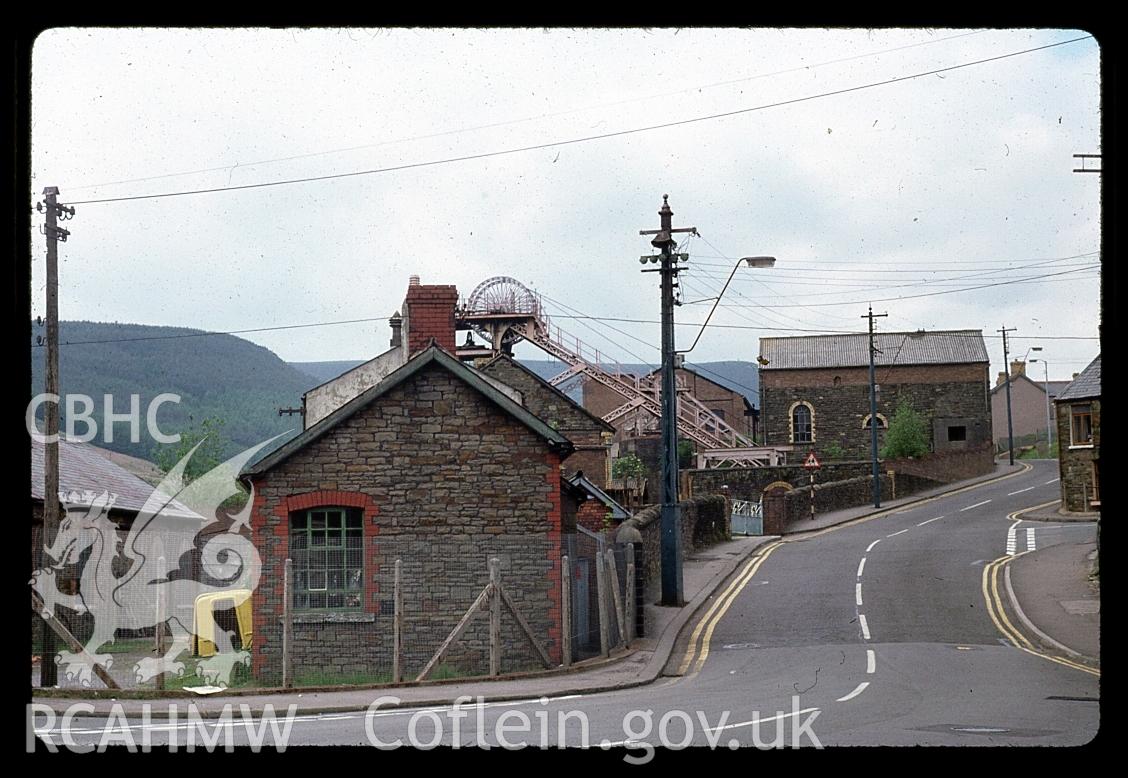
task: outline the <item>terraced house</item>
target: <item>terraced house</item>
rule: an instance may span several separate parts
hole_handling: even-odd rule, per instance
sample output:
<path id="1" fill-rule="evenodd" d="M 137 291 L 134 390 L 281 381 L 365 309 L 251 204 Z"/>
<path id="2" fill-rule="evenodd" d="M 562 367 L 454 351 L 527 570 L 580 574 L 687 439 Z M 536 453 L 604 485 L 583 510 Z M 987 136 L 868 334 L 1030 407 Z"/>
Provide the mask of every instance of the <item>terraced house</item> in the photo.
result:
<path id="1" fill-rule="evenodd" d="M 1087 512 L 1100 509 L 1100 476 L 1101 387 L 1100 360 L 1099 354 L 1062 392 L 1055 401 L 1059 447 L 1060 478 L 1063 509 L 1074 512 Z"/>
<path id="2" fill-rule="evenodd" d="M 869 374 L 869 335 L 849 334 L 760 339 L 761 423 L 767 446 L 790 447 L 799 454 L 813 448 L 825 457 L 829 451 L 860 459 L 870 457 L 871 428 Z M 931 451 L 956 453 L 973 470 L 988 472 L 992 466 L 989 358 L 980 330 L 922 331 L 875 334 L 879 446 L 901 400 L 925 417 L 931 431 Z"/>

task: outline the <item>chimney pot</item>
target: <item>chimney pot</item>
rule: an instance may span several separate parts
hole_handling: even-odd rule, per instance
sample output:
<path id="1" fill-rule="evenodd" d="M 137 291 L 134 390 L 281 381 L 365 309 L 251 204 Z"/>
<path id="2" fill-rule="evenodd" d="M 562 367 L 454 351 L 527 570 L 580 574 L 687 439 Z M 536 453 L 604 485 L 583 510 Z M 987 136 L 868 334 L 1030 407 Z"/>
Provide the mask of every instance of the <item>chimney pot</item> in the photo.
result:
<path id="1" fill-rule="evenodd" d="M 420 277 L 417 275 L 411 275 L 409 278 L 409 286 L 420 286 Z"/>

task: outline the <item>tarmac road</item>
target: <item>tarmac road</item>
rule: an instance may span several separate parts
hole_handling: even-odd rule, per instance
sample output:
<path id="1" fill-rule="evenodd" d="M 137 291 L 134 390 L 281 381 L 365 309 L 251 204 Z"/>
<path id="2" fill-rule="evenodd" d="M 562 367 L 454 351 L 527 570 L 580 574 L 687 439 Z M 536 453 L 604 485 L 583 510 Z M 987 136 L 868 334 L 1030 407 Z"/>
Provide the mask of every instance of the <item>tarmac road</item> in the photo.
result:
<path id="1" fill-rule="evenodd" d="M 670 676 L 648 686 L 590 695 L 452 706 L 299 716 L 290 722 L 287 745 L 396 743 L 493 747 L 503 745 L 616 747 L 633 761 L 661 760 L 640 743 L 677 748 L 690 744 L 725 749 L 751 746 L 874 745 L 1080 745 L 1094 738 L 1099 726 L 1099 676 L 1094 670 L 1016 647 L 1003 628 L 1016 620 L 1007 606 L 991 605 L 990 571 L 996 560 L 1031 549 L 1095 539 L 1092 523 L 1020 522 L 1009 515 L 1058 498 L 1057 462 L 1039 461 L 1027 472 L 904 507 L 892 513 L 766 544 L 719 589 L 712 606 L 687 631 L 665 670 Z M 197 751 L 205 744 L 195 722 L 119 720 L 115 742 L 164 747 L 172 736 L 183 750 L 191 730 Z M 106 737 L 105 717 L 78 717 L 70 731 L 76 744 L 97 744 Z M 254 743 L 233 699 L 232 743 Z M 262 719 L 253 720 L 250 730 L 264 732 Z M 213 733 L 216 722 L 206 722 L 201 731 Z M 264 744 L 275 742 L 266 726 Z"/>

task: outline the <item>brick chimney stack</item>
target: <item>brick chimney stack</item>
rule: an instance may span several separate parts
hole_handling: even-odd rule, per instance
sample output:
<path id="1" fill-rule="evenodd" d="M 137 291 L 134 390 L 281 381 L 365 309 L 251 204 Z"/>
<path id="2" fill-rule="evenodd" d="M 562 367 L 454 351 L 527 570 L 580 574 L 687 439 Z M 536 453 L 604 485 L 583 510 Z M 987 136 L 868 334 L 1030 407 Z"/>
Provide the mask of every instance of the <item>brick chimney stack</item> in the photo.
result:
<path id="1" fill-rule="evenodd" d="M 1011 363 L 1011 375 L 1012 379 L 1025 375 L 1025 369 L 1026 365 L 1025 361 L 1019 360 L 1013 360 Z"/>
<path id="2" fill-rule="evenodd" d="M 417 276 L 412 276 L 403 306 L 402 329 L 409 356 L 428 347 L 432 338 L 442 348 L 453 354 L 456 350 L 455 333 L 455 311 L 458 300 L 458 292 L 454 285 L 422 285 Z"/>

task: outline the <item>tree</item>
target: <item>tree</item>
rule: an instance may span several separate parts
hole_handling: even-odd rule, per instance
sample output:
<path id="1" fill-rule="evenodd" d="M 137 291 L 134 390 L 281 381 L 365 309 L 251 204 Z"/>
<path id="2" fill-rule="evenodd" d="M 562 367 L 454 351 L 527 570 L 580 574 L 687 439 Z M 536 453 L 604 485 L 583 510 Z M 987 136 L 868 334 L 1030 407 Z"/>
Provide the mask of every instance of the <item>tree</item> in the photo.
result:
<path id="1" fill-rule="evenodd" d="M 162 472 L 168 473 L 196 444 L 201 444 L 187 464 L 184 473 L 184 483 L 189 483 L 220 464 L 225 460 L 224 454 L 229 444 L 223 429 L 225 421 L 216 417 L 210 417 L 204 419 L 198 426 L 194 425 L 180 434 L 180 442 L 159 447 L 154 452 L 156 463 Z"/>
<path id="2" fill-rule="evenodd" d="M 693 441 L 683 438 L 678 440 L 677 448 L 679 467 L 681 469 L 688 469 L 693 465 L 695 451 Z"/>
<path id="3" fill-rule="evenodd" d="M 899 404 L 886 433 L 886 443 L 881 452 L 882 458 L 890 459 L 923 456 L 929 452 L 929 432 L 924 417 L 908 405 L 903 399 Z"/>
<path id="4" fill-rule="evenodd" d="M 631 487 L 637 487 L 640 481 L 645 479 L 647 472 L 647 468 L 641 459 L 636 454 L 629 454 L 616 458 L 612 464 L 612 478 L 617 480 L 623 479 L 625 483 L 628 503 L 627 507 L 630 511 L 632 499 Z"/>

